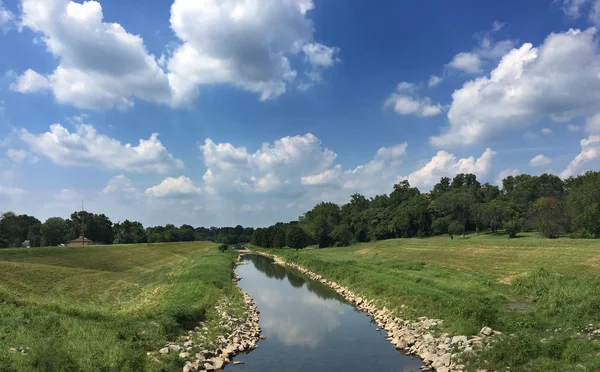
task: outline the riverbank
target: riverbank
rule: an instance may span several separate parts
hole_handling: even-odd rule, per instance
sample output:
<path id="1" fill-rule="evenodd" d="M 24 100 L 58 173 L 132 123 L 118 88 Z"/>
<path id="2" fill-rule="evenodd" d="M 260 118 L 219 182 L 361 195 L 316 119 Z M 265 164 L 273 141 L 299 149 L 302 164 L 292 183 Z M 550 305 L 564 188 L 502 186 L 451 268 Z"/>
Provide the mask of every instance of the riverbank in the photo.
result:
<path id="1" fill-rule="evenodd" d="M 494 336 L 502 334 L 487 327 L 483 327 L 479 335 L 474 337 L 468 338 L 462 335 L 458 336 L 451 336 L 446 333 L 436 332 L 438 326 L 444 322 L 440 319 L 430 319 L 422 317 L 415 321 L 398 317 L 385 307 L 379 309 L 374 301 L 360 296 L 341 285 L 327 279 L 295 263 L 287 261 L 276 255 L 265 252 L 258 253 L 271 258 L 278 264 L 296 269 L 313 280 L 321 282 L 335 291 L 359 310 L 368 314 L 374 319 L 379 327 L 387 332 L 387 338 L 399 351 L 417 356 L 424 362 L 424 369 L 434 369 L 439 372 L 461 372 L 466 368 L 462 361 L 462 355 L 466 353 L 474 353 L 485 347 L 492 344 Z"/>
<path id="2" fill-rule="evenodd" d="M 597 249 L 590 241 L 556 240 L 550 241 L 529 237 L 510 240 L 502 237 L 483 236 L 451 240 L 447 238 L 403 239 L 360 244 L 342 248 L 312 249 L 297 252 L 289 249 L 267 251 L 324 277 L 364 300 L 368 298 L 376 309 L 388 309 L 392 316 L 412 323 L 427 319 L 444 319 L 433 327 L 436 339 L 445 333 L 449 335 L 464 335 L 473 340 L 486 326 L 504 333 L 495 337 L 494 347 L 486 348 L 464 360 L 466 370 L 478 369 L 524 371 L 600 370 L 599 345 L 600 314 L 598 308 L 600 293 L 595 276 L 599 272 L 593 268 L 593 257 L 597 257 Z"/>
<path id="3" fill-rule="evenodd" d="M 226 326 L 245 336 L 236 336 L 250 344 L 253 328 L 236 329 L 236 324 L 253 306 L 232 281 L 232 271 L 238 256 L 233 252 L 219 252 L 216 244 L 208 242 L 177 243 L 106 246 L 62 247 L 0 250 L 0 366 L 10 371 L 67 370 L 90 371 L 109 370 L 181 371 L 187 359 L 179 357 L 185 350 L 161 354 L 157 352 L 171 340 L 192 336 L 176 346 L 183 347 L 189 340 L 201 350 L 209 347 Z M 200 323 L 211 326 L 206 329 L 192 330 Z"/>

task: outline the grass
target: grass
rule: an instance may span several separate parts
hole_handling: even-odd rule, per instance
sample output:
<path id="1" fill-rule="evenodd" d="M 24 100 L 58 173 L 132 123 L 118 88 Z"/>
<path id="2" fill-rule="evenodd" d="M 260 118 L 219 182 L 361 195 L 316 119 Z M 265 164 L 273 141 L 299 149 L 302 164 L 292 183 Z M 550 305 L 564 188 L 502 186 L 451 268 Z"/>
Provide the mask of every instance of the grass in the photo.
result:
<path id="1" fill-rule="evenodd" d="M 181 362 L 172 356 L 153 363 L 146 353 L 160 348 L 200 322 L 216 318 L 214 305 L 224 298 L 236 302 L 240 296 L 231 280 L 235 254 L 218 252 L 215 244 L 206 242 L 79 247 L 64 247 L 0 250 L 0 371 L 102 371 L 181 370 Z"/>
<path id="2" fill-rule="evenodd" d="M 443 331 L 455 334 L 475 334 L 484 326 L 489 326 L 506 334 L 493 348 L 468 361 L 469 368 L 485 367 L 489 370 L 534 371 L 600 370 L 600 346 L 599 335 L 591 335 L 583 329 L 591 323 L 596 329 L 600 328 L 600 245 L 595 240 L 543 239 L 534 234 L 527 234 L 517 239 L 509 239 L 504 235 L 480 234 L 452 240 L 445 236 L 422 239 L 398 239 L 359 244 L 341 248 L 294 250 L 276 250 L 272 252 L 300 264 L 372 299 L 406 317 L 426 316 L 444 319 Z"/>

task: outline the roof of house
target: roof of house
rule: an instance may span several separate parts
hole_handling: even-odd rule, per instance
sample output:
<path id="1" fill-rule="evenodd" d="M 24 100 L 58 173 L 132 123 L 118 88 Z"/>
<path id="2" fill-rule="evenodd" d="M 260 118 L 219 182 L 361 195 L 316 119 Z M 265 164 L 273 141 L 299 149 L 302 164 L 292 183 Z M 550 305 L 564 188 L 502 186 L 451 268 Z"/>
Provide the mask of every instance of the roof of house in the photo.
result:
<path id="1" fill-rule="evenodd" d="M 71 240 L 71 242 L 80 242 L 82 241 L 87 242 L 91 242 L 93 241 L 82 236 L 79 237 L 75 239 Z"/>

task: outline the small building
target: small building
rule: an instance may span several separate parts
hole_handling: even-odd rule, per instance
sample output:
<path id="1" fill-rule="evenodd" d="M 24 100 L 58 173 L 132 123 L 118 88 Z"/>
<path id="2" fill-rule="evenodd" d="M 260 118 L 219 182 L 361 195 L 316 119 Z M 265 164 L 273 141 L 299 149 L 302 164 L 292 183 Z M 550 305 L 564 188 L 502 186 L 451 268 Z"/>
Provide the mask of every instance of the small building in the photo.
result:
<path id="1" fill-rule="evenodd" d="M 85 236 L 82 236 L 70 241 L 68 245 L 71 246 L 93 245 L 93 241 L 84 237 Z"/>

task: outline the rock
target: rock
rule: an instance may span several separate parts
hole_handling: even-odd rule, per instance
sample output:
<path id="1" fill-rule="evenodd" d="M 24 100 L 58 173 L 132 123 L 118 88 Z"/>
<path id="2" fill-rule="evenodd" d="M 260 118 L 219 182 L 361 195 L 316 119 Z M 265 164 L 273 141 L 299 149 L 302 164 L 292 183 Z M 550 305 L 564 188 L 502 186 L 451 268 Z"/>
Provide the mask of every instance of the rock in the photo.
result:
<path id="1" fill-rule="evenodd" d="M 189 340 L 191 341 L 187 341 L 184 343 L 184 347 L 191 347 L 193 345 L 193 341 Z"/>
<path id="2" fill-rule="evenodd" d="M 245 363 L 242 361 L 234 361 L 233 364 L 236 365 L 240 365 Z"/>
<path id="3" fill-rule="evenodd" d="M 161 354 L 168 354 L 169 352 L 169 348 L 167 347 L 165 347 L 159 350 L 160 355 Z"/>
<path id="4" fill-rule="evenodd" d="M 454 345 L 460 343 L 466 343 L 467 341 L 467 337 L 465 336 L 454 336 L 453 338 L 452 336 L 451 344 Z"/>
<path id="5" fill-rule="evenodd" d="M 170 351 L 177 352 L 181 350 L 181 347 L 178 345 L 169 345 L 168 348 Z"/>
<path id="6" fill-rule="evenodd" d="M 266 340 L 266 336 L 262 335 L 261 334 L 259 338 L 262 340 Z"/>
<path id="7" fill-rule="evenodd" d="M 490 327 L 483 327 L 480 332 L 482 334 L 486 336 L 488 336 L 492 335 L 493 331 Z"/>
<path id="8" fill-rule="evenodd" d="M 190 372 L 197 371 L 197 366 L 196 366 L 190 362 L 188 362 L 183 368 L 182 372 Z"/>
<path id="9" fill-rule="evenodd" d="M 225 365 L 225 361 L 223 359 L 219 358 L 215 358 L 213 359 L 214 363 L 214 369 L 219 370 L 219 369 L 223 369 L 224 365 Z"/>
<path id="10" fill-rule="evenodd" d="M 181 352 L 179 355 L 179 356 L 181 359 L 185 359 L 189 357 L 189 353 L 187 352 Z"/>
<path id="11" fill-rule="evenodd" d="M 213 364 L 206 362 L 208 363 L 204 363 L 204 369 L 207 371 L 213 371 L 215 369 L 213 365 Z"/>

